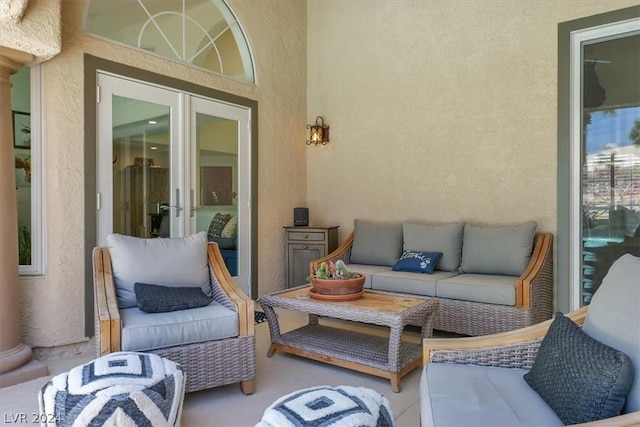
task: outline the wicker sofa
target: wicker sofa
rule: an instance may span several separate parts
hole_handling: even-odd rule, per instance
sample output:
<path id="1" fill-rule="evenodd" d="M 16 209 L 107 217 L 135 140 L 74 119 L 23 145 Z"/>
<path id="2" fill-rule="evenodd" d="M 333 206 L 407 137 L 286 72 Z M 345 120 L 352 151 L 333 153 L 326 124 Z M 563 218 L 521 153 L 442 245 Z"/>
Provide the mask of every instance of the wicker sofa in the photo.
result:
<path id="1" fill-rule="evenodd" d="M 517 227 L 479 227 L 463 223 L 436 225 L 401 223 L 377 223 L 355 220 L 354 230 L 336 250 L 324 257 L 311 262 L 309 267 L 313 273 L 321 262 L 340 259 L 344 261 L 350 270 L 363 273 L 366 277 L 365 288 L 439 298 L 439 308 L 433 329 L 474 336 L 498 333 L 533 325 L 551 318 L 553 307 L 553 279 L 552 234 L 535 232 L 535 222 Z M 432 274 L 424 274 L 402 271 L 393 271 L 393 263 L 399 259 L 408 245 L 444 253 Z M 491 274 L 492 268 L 484 269 L 485 263 L 501 263 L 500 257 L 513 258 L 513 253 L 517 251 L 528 254 L 521 270 L 511 270 L 506 274 Z M 509 248 L 511 238 L 503 239 L 504 233 L 522 235 L 525 227 L 530 236 L 525 244 L 528 248 Z M 354 259 L 354 247 L 358 248 L 360 238 L 360 253 L 365 245 L 372 254 L 365 264 L 361 253 Z M 387 251 L 386 262 L 380 251 Z M 397 226 L 401 230 L 399 244 Z M 505 260 L 508 269 L 511 263 Z M 396 246 L 389 250 L 386 246 Z M 485 262 L 483 257 L 491 261 Z"/>

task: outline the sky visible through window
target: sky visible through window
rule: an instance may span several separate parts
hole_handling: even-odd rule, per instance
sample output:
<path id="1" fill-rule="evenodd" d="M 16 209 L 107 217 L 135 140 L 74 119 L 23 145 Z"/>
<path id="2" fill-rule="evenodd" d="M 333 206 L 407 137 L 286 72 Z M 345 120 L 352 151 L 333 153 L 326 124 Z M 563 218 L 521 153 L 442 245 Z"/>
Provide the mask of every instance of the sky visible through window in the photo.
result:
<path id="1" fill-rule="evenodd" d="M 597 153 L 609 148 L 614 148 L 611 144 L 615 144 L 615 147 L 621 147 L 634 144 L 629 137 L 629 134 L 634 125 L 635 120 L 640 120 L 640 106 L 635 107 L 619 108 L 614 110 L 610 110 L 612 113 L 601 111 L 591 112 L 591 124 L 587 125 L 586 142 L 586 155 Z"/>

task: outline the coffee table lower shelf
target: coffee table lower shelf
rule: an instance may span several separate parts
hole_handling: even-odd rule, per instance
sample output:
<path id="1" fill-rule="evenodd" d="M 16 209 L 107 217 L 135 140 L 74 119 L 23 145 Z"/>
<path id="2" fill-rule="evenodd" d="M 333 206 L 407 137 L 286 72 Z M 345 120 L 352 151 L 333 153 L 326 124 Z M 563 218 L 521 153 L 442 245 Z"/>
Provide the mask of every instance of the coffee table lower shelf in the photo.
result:
<path id="1" fill-rule="evenodd" d="M 401 341 L 399 349 L 399 372 L 391 372 L 389 361 L 389 338 L 380 336 L 317 324 L 310 324 L 280 335 L 270 346 L 267 356 L 272 357 L 277 350 L 330 364 L 389 379 L 394 392 L 400 392 L 400 379 L 414 369 L 422 364 L 422 349 L 421 344 Z"/>

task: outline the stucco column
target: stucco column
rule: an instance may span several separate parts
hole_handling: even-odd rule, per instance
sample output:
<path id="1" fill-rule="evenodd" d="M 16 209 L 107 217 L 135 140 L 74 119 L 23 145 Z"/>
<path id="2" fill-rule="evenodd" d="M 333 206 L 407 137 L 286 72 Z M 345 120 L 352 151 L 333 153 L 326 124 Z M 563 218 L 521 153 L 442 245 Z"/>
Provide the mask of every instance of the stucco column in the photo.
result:
<path id="1" fill-rule="evenodd" d="M 24 65 L 33 61 L 33 55 L 4 47 L 0 47 L 0 219 L 0 290 L 0 386 L 10 385 L 47 374 L 46 366 L 32 359 L 32 349 L 21 342 L 20 299 L 19 274 L 16 185 L 15 178 L 15 158 L 13 144 L 13 131 L 10 90 L 11 86 L 10 75 L 16 72 Z"/>

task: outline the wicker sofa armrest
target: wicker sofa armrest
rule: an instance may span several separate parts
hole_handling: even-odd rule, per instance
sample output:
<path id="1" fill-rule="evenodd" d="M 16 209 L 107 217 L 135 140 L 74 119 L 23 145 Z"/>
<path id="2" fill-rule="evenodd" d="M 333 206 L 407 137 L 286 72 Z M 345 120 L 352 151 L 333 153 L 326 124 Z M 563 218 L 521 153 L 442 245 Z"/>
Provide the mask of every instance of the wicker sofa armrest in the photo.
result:
<path id="1" fill-rule="evenodd" d="M 482 353 L 486 352 L 488 359 L 493 354 L 499 353 L 501 348 L 505 348 L 505 354 L 512 352 L 517 352 L 519 346 L 535 356 L 539 343 L 546 334 L 553 321 L 549 320 L 524 328 L 497 334 L 476 337 L 454 338 L 424 338 L 423 343 L 423 362 L 426 364 L 439 359 L 438 352 L 447 352 L 446 358 L 452 361 L 456 358 L 452 353 L 460 353 L 460 359 L 464 360 L 466 352 L 477 354 L 473 357 L 482 357 Z M 583 325 L 587 312 L 587 306 L 565 315 L 579 325 Z M 461 362 L 469 364 L 471 362 Z"/>
<path id="2" fill-rule="evenodd" d="M 521 276 L 516 281 L 516 308 L 532 308 L 532 303 L 535 298 L 534 293 L 534 287 L 544 288 L 552 291 L 553 287 L 552 266 L 552 242 L 553 238 L 551 233 L 536 233 L 531 259 L 528 265 Z M 546 295 L 551 295 L 551 292 L 540 292 Z"/>
<path id="3" fill-rule="evenodd" d="M 318 267 L 322 262 L 326 262 L 332 260 L 341 260 L 348 264 L 350 260 L 351 251 L 354 240 L 355 232 L 351 232 L 342 244 L 332 252 L 325 256 L 319 259 L 315 260 L 310 263 L 310 274 L 314 274 Z"/>
<path id="4" fill-rule="evenodd" d="M 96 316 L 95 325 L 96 356 L 100 356 L 121 350 L 121 321 L 119 313 L 114 281 L 113 277 L 111 260 L 109 252 L 107 248 L 94 248 L 93 253 L 93 266 L 94 296 Z"/>
<path id="5" fill-rule="evenodd" d="M 235 307 L 239 318 L 239 335 L 255 335 L 254 314 L 255 306 L 254 301 L 241 290 L 232 277 L 227 269 L 223 258 L 217 243 L 209 243 L 207 246 L 209 265 L 212 270 L 219 285 L 219 288 Z"/>

